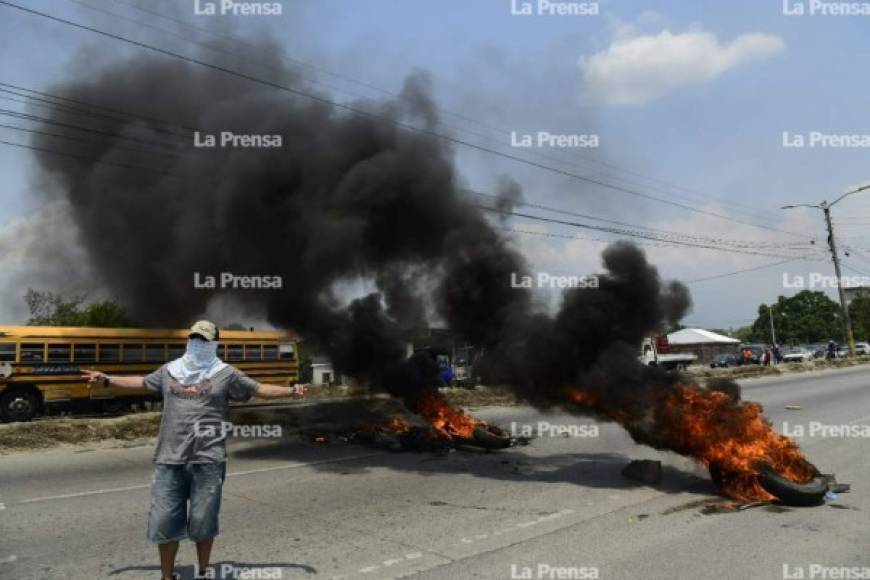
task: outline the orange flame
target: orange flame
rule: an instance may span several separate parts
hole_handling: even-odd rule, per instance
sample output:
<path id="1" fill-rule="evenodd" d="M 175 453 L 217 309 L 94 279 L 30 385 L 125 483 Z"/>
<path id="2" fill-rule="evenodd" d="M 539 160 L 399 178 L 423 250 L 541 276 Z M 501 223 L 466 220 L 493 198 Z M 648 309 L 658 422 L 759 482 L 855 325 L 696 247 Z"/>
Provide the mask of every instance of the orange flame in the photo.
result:
<path id="1" fill-rule="evenodd" d="M 459 438 L 472 439 L 475 428 L 479 426 L 487 427 L 487 423 L 464 413 L 462 410 L 452 407 L 441 394 L 436 391 L 429 391 L 418 400 L 413 411 L 426 419 L 439 435 L 448 439 Z M 394 417 L 389 421 L 379 427 L 386 431 L 400 433 L 408 432 L 411 428 L 410 423 L 401 417 Z"/>
<path id="2" fill-rule="evenodd" d="M 775 432 L 770 424 L 763 416 L 761 404 L 749 402 L 735 404 L 726 393 L 706 390 L 694 385 L 682 385 L 666 391 L 655 403 L 650 417 L 646 417 L 642 425 L 631 425 L 621 411 L 604 408 L 593 394 L 576 388 L 566 389 L 569 398 L 579 406 L 618 422 L 641 441 L 694 458 L 706 466 L 717 465 L 723 474 L 721 491 L 732 498 L 742 501 L 764 501 L 774 499 L 757 481 L 758 465 L 766 463 L 785 478 L 798 482 L 808 482 L 814 475 L 815 468 L 808 462 L 795 442 Z"/>

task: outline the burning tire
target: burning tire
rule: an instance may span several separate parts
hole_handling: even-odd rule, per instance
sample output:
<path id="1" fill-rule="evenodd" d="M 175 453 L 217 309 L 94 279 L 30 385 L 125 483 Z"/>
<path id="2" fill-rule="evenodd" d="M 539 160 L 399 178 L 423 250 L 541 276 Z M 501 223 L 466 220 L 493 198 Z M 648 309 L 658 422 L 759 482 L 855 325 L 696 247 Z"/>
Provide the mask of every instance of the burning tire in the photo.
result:
<path id="1" fill-rule="evenodd" d="M 759 470 L 758 482 L 769 493 L 778 498 L 781 503 L 793 506 L 813 506 L 821 504 L 828 489 L 828 481 L 818 474 L 806 483 L 797 483 L 784 478 L 769 466 L 764 466 Z"/>
<path id="2" fill-rule="evenodd" d="M 817 473 L 808 483 L 799 483 L 788 480 L 775 471 L 771 466 L 766 465 L 759 468 L 758 482 L 765 491 L 774 496 L 783 504 L 793 506 L 813 506 L 821 504 L 828 489 L 828 480 Z M 709 469 L 711 479 L 717 490 L 723 490 L 737 474 L 724 470 L 718 464 L 710 464 Z"/>
<path id="3" fill-rule="evenodd" d="M 496 427 L 492 426 L 477 426 L 474 430 L 473 437 L 474 443 L 481 447 L 489 449 L 503 449 L 509 447 L 511 443 L 511 439 L 509 435 Z"/>

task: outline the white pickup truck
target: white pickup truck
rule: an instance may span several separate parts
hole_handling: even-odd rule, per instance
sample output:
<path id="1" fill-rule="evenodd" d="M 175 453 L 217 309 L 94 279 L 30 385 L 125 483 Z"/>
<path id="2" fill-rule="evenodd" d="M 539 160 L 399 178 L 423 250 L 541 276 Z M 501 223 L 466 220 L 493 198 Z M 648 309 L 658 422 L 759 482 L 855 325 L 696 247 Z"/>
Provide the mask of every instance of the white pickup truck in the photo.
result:
<path id="1" fill-rule="evenodd" d="M 667 369 L 681 370 L 685 370 L 688 365 L 692 364 L 697 360 L 697 356 L 693 354 L 676 354 L 670 353 L 669 343 L 666 335 L 659 335 L 661 336 L 648 337 L 644 339 L 641 349 L 641 354 L 639 358 L 643 364 L 653 366 L 661 366 Z"/>

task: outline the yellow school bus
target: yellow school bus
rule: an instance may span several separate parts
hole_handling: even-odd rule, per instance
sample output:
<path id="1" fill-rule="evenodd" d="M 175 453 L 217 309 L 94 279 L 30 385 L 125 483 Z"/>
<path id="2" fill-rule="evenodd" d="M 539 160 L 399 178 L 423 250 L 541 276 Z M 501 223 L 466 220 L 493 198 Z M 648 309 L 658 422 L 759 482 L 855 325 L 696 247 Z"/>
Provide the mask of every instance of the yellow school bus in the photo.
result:
<path id="1" fill-rule="evenodd" d="M 114 375 L 145 375 L 184 353 L 189 330 L 19 326 L 0 326 L 0 418 L 4 421 L 26 421 L 53 408 L 119 411 L 137 401 L 159 400 L 159 395 L 145 389 L 130 389 L 114 387 L 89 389 L 86 382 L 81 379 L 80 370 L 97 370 Z M 286 385 L 299 380 L 298 341 L 290 334 L 277 331 L 241 331 L 221 330 L 218 357 L 238 368 L 259 382 Z"/>

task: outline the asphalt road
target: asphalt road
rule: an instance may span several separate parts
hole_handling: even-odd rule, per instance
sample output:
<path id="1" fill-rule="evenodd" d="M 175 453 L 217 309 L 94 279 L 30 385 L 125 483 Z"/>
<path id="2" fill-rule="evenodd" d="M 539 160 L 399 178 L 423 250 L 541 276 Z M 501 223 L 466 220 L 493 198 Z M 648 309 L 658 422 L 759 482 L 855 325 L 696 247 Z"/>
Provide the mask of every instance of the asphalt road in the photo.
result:
<path id="1" fill-rule="evenodd" d="M 744 398 L 761 401 L 776 428 L 807 431 L 801 442 L 810 458 L 822 469 L 853 485 L 853 491 L 817 508 L 762 507 L 731 513 L 707 513 L 703 505 L 716 500 L 705 472 L 685 458 L 637 446 L 615 425 L 600 424 L 598 436 L 542 437 L 523 447 L 496 453 L 455 452 L 445 455 L 393 453 L 344 444 L 316 445 L 293 438 L 233 442 L 215 561 L 235 578 L 460 579 L 571 578 L 634 579 L 742 579 L 832 578 L 833 573 L 870 574 L 870 501 L 866 483 L 870 478 L 870 439 L 819 433 L 823 426 L 870 425 L 870 371 L 867 367 L 745 382 Z M 0 579 L 159 579 L 154 549 L 144 538 L 149 492 L 151 447 L 129 449 L 21 454 L 0 458 Z M 562 415 L 543 416 L 526 407 L 483 410 L 477 414 L 508 427 L 511 421 L 535 426 L 538 421 L 581 428 L 575 435 L 594 434 L 592 420 Z M 627 460 L 638 458 L 661 458 L 666 465 L 664 482 L 656 488 L 637 485 L 619 475 Z M 178 557 L 184 578 L 192 577 L 193 549 L 186 542 Z M 801 405 L 801 410 L 785 410 L 786 405 Z"/>

